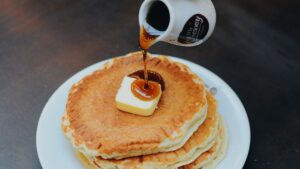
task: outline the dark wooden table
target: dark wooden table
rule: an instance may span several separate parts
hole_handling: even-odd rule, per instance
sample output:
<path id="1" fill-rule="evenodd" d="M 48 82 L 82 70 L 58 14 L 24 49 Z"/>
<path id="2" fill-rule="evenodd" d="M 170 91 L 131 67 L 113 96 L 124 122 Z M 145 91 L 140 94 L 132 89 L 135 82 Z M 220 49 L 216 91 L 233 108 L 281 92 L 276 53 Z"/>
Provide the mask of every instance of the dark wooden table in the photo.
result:
<path id="1" fill-rule="evenodd" d="M 49 97 L 65 80 L 78 71 L 92 64 L 111 57 L 138 50 L 138 27 L 137 16 L 139 7 L 142 1 L 74 0 L 0 0 L 0 165 L 0 169 L 32 169 L 41 168 L 36 151 L 35 138 L 36 128 L 40 114 Z M 191 48 L 178 47 L 161 43 L 156 45 L 150 52 L 179 56 L 197 63 L 206 67 L 220 76 L 234 89 L 241 99 L 248 113 L 252 132 L 251 146 L 245 169 L 300 169 L 300 163 L 300 56 L 300 3 L 296 0 L 285 1 L 279 0 L 227 0 L 214 0 L 217 11 L 217 24 L 213 36 L 203 45 Z"/>

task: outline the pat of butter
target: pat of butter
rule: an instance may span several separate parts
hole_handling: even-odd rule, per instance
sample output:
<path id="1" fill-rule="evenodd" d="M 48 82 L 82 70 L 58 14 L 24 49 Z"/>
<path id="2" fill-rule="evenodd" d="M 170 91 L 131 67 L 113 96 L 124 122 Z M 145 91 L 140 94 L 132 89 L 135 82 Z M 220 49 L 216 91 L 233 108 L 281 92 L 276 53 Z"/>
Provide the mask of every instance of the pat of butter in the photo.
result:
<path id="1" fill-rule="evenodd" d="M 120 89 L 119 89 L 115 99 L 118 110 L 119 109 L 123 111 L 135 114 L 144 116 L 148 116 L 152 114 L 155 110 L 159 101 L 161 94 L 161 87 L 159 84 L 160 88 L 160 92 L 158 96 L 152 100 L 148 101 L 145 101 L 138 98 L 132 93 L 131 88 L 131 84 L 137 79 L 125 76 L 123 80 Z"/>

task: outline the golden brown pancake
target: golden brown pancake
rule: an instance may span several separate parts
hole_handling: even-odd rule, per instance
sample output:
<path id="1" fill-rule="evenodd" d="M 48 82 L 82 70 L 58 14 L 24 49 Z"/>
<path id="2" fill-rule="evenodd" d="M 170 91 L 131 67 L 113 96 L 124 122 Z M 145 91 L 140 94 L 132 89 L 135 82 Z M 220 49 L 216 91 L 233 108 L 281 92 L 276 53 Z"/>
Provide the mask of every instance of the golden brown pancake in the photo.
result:
<path id="1" fill-rule="evenodd" d="M 118 110 L 115 103 L 115 97 L 120 86 L 122 79 L 127 75 L 143 68 L 142 56 L 140 52 L 136 52 L 123 57 L 117 58 L 108 63 L 101 69 L 85 77 L 72 87 L 69 94 L 62 126 L 65 133 L 75 147 L 84 154 L 90 156 L 100 156 L 106 159 L 111 158 L 118 159 L 161 152 L 172 151 L 179 148 L 184 144 L 203 122 L 206 116 L 207 108 L 205 89 L 202 80 L 196 75 L 190 72 L 189 68 L 182 64 L 174 62 L 167 58 L 162 56 L 149 58 L 148 63 L 148 69 L 157 72 L 163 77 L 166 87 L 159 102 L 158 106 L 153 115 L 147 117 L 135 115 Z"/>
<path id="2" fill-rule="evenodd" d="M 153 168 L 157 169 L 172 168 L 176 168 L 190 163 L 203 153 L 210 149 L 216 142 L 217 138 L 219 122 L 219 116 L 217 112 L 217 107 L 216 102 L 213 96 L 209 93 L 207 96 L 208 104 L 208 112 L 206 120 L 204 122 L 184 145 L 184 146 L 177 150 L 173 151 L 141 156 L 128 158 L 117 160 L 106 160 L 99 157 L 87 157 L 91 163 L 97 168 L 101 168 L 128 169 L 144 169 Z"/>

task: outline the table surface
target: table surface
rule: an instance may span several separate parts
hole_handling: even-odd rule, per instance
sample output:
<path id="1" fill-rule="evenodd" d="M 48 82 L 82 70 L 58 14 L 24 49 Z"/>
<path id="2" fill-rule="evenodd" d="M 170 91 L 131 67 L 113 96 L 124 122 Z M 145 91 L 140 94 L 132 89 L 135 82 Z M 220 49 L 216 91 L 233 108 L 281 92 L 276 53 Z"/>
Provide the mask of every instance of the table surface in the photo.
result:
<path id="1" fill-rule="evenodd" d="M 139 7 L 142 1 L 135 1 L 123 0 L 119 1 L 93 0 L 86 1 L 82 0 L 0 0 L 0 131 L 0 169 L 36 169 L 41 168 L 36 151 L 35 137 L 38 120 L 43 107 L 53 92 L 67 79 L 75 73 L 92 64 L 108 58 L 139 50 L 137 41 L 139 28 L 137 19 Z M 300 24 L 299 1 L 293 0 L 288 1 L 276 0 L 230 0 L 226 1 L 214 0 L 217 13 L 217 22 L 215 30 L 211 38 L 202 45 L 190 48 L 179 47 L 161 43 L 154 46 L 151 52 L 182 57 L 197 63 L 213 71 L 226 81 L 234 90 L 243 102 L 248 113 L 252 135 L 250 152 L 244 169 L 298 169 L 300 165 L 300 115 L 299 111 L 300 83 Z"/>

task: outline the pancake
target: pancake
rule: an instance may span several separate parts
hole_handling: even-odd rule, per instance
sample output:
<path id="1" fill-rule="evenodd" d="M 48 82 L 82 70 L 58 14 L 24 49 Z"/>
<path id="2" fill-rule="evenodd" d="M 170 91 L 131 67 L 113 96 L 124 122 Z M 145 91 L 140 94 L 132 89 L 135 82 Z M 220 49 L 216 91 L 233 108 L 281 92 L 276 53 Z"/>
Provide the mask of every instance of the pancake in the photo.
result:
<path id="1" fill-rule="evenodd" d="M 191 137 L 180 149 L 173 151 L 135 157 L 117 160 L 107 160 L 100 157 L 92 157 L 86 156 L 91 165 L 92 163 L 95 168 L 116 169 L 144 169 L 153 168 L 157 169 L 174 168 L 180 167 L 180 166 L 191 163 L 193 161 L 204 152 L 208 151 L 216 142 L 218 133 L 219 116 L 216 109 L 217 109 L 216 102 L 213 96 L 209 93 L 207 94 L 208 106 L 208 111 L 206 120 L 204 122 Z"/>
<path id="2" fill-rule="evenodd" d="M 226 127 L 222 118 L 221 117 L 220 122 L 219 135 L 217 141 L 215 145 L 207 151 L 202 154 L 195 160 L 191 163 L 182 167 L 178 168 L 181 169 L 200 169 L 198 168 L 205 169 L 214 169 L 217 165 L 224 157 L 226 153 L 227 146 L 228 140 L 226 131 Z"/>
<path id="3" fill-rule="evenodd" d="M 135 115 L 118 110 L 115 103 L 115 97 L 120 86 L 122 79 L 127 75 L 138 70 L 143 69 L 142 52 L 137 52 L 128 54 L 124 57 L 115 58 L 100 69 L 82 79 L 70 89 L 66 107 L 66 112 L 63 118 L 62 127 L 64 132 L 76 149 L 88 156 L 100 156 L 105 159 L 120 159 L 128 157 L 144 155 L 175 150 L 183 146 L 186 142 L 202 123 L 206 117 L 207 109 L 206 93 L 203 82 L 199 77 L 191 72 L 188 67 L 182 64 L 172 61 L 168 58 L 163 56 L 153 57 L 149 57 L 147 67 L 151 70 L 159 73 L 163 78 L 165 82 L 166 88 L 162 94 L 159 104 L 153 115 L 146 117 Z"/>

